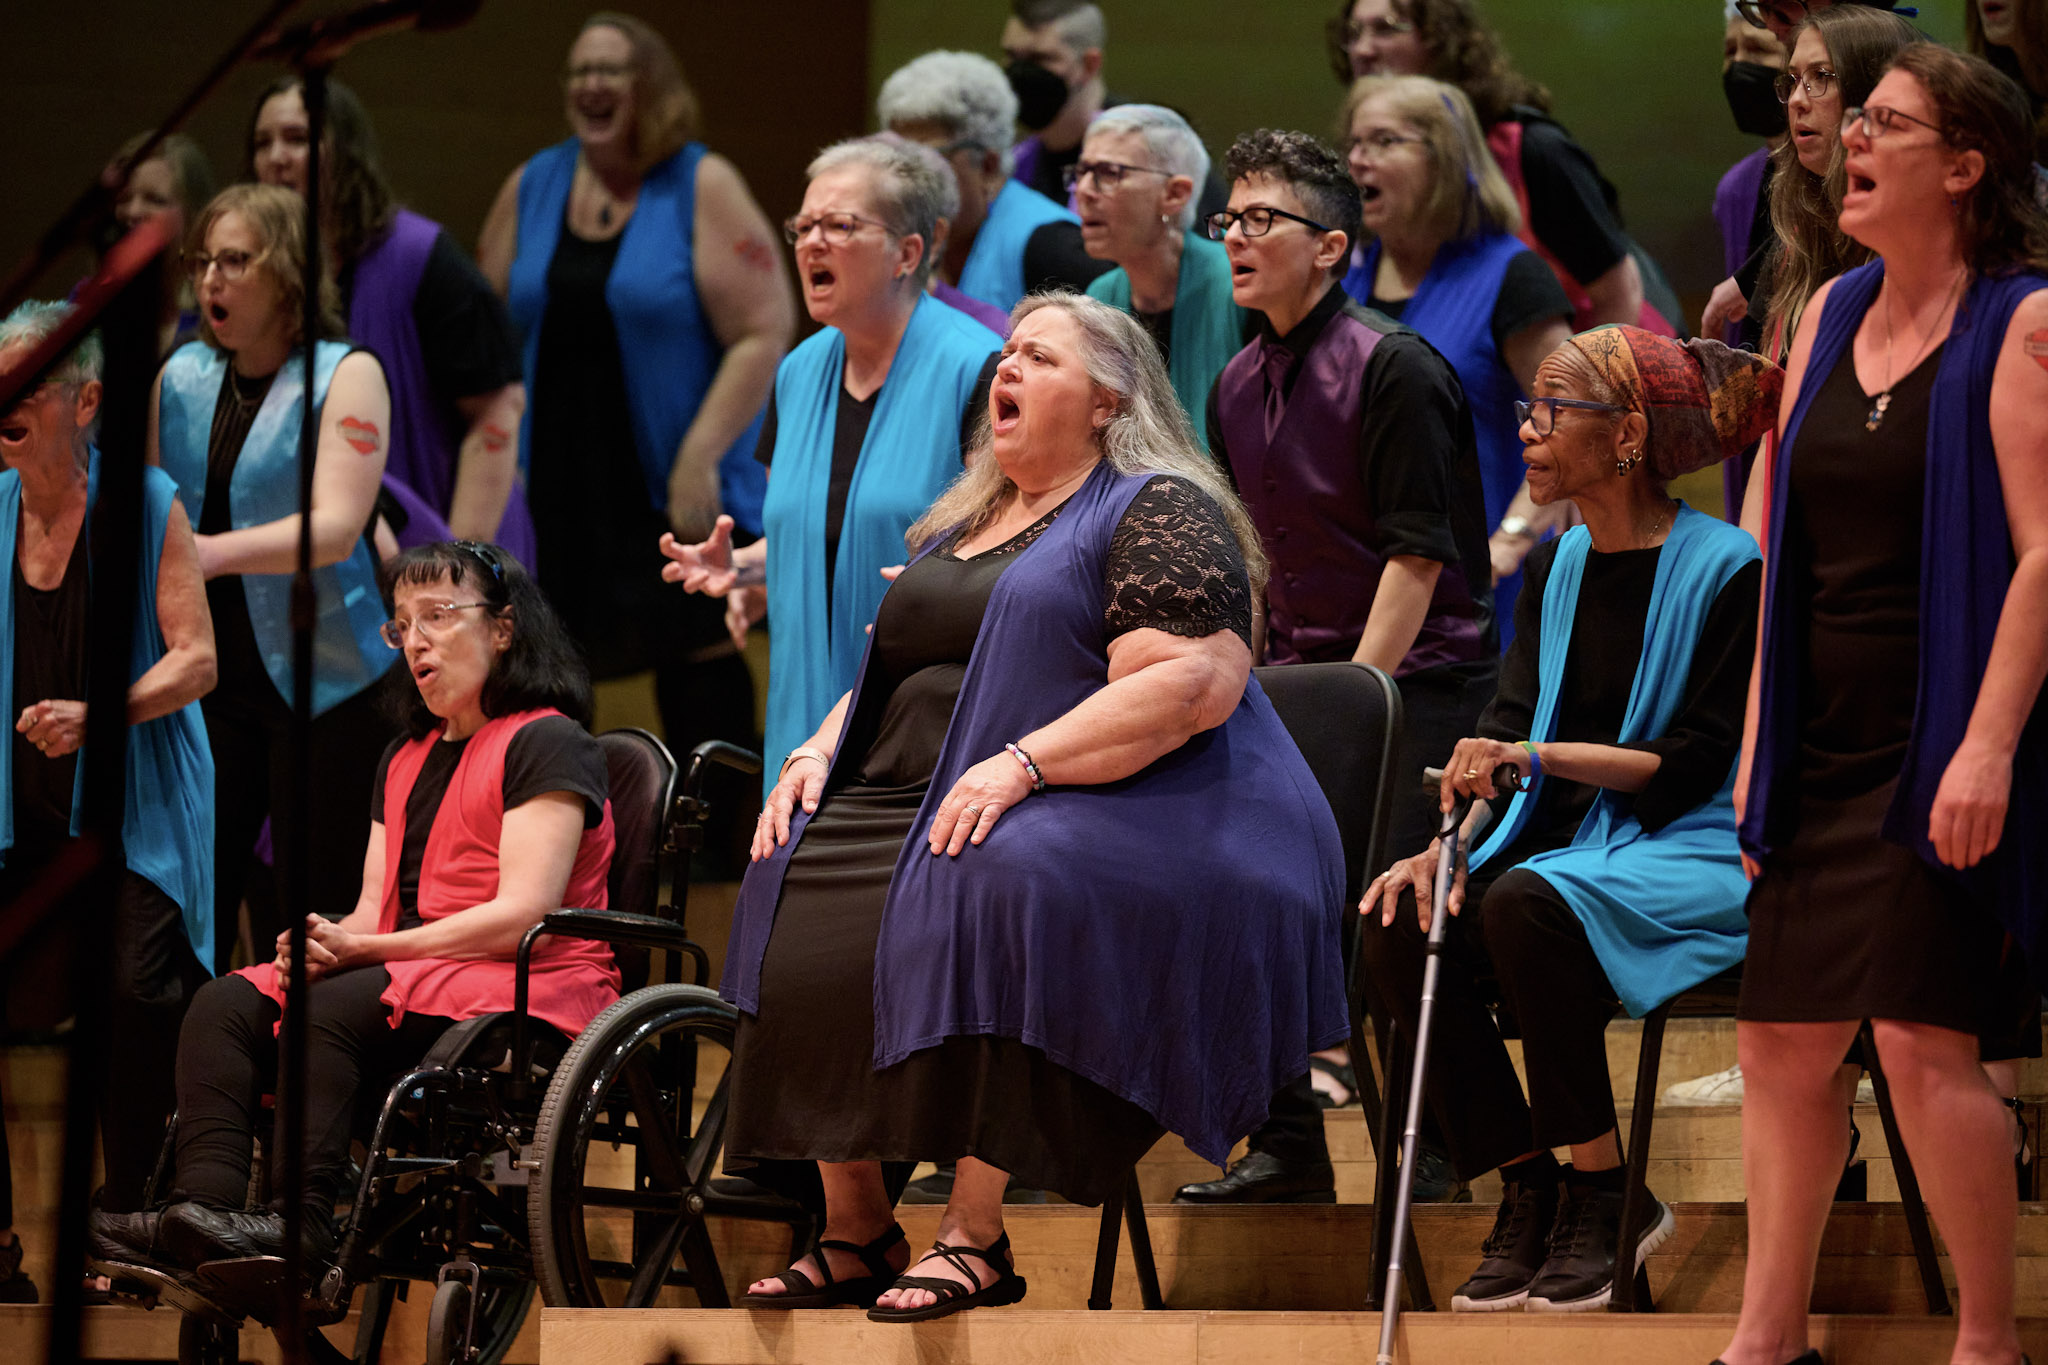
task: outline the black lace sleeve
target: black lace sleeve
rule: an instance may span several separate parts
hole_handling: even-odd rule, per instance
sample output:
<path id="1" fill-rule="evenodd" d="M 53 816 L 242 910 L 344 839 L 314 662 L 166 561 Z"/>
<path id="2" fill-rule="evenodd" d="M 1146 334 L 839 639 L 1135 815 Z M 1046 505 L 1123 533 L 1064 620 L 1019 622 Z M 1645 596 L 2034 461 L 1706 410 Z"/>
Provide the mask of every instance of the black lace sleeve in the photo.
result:
<path id="1" fill-rule="evenodd" d="M 1112 537 L 1105 569 L 1105 623 L 1112 639 L 1136 629 L 1150 628 L 1197 639 L 1229 629 L 1251 644 L 1250 587 L 1240 547 L 1220 507 L 1195 484 L 1174 476 L 1152 478 L 1131 502 Z"/>

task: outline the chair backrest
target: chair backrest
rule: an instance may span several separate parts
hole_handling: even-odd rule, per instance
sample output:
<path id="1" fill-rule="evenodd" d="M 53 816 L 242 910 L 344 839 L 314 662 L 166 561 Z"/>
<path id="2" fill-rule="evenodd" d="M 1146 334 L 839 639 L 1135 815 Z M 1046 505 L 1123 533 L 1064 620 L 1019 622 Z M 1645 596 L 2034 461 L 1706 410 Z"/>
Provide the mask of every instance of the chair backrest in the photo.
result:
<path id="1" fill-rule="evenodd" d="M 624 728 L 608 731 L 597 737 L 606 759 L 615 838 L 615 851 L 608 879 L 609 905 L 614 910 L 647 915 L 656 914 L 665 898 L 663 892 L 666 824 L 672 808 L 678 766 L 662 740 L 642 729 Z"/>
<path id="2" fill-rule="evenodd" d="M 1395 682 L 1380 669 L 1353 661 L 1264 666 L 1253 671 L 1286 729 L 1294 740 L 1330 803 L 1343 842 L 1348 900 L 1355 903 L 1367 880 L 1384 866 L 1384 843 L 1393 790 L 1393 763 L 1401 721 L 1401 699 Z"/>

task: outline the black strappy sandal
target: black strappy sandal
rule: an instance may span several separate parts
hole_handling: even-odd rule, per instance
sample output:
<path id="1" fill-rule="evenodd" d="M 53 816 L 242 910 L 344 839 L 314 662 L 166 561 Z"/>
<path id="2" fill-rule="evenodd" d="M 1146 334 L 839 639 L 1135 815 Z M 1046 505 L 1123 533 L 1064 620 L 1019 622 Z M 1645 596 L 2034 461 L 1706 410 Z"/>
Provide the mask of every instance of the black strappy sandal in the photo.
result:
<path id="1" fill-rule="evenodd" d="M 886 1253 L 906 1238 L 900 1224 L 892 1224 L 888 1231 L 870 1243 L 859 1245 L 836 1239 L 818 1239 L 806 1255 L 814 1257 L 825 1283 L 819 1285 L 794 1266 L 775 1276 L 785 1287 L 785 1292 L 777 1294 L 744 1293 L 738 1301 L 739 1308 L 778 1311 L 835 1307 L 849 1304 L 868 1308 L 890 1287 L 895 1274 L 886 1259 Z M 863 1277 L 834 1280 L 826 1253 L 830 1249 L 854 1254 L 870 1273 Z"/>
<path id="2" fill-rule="evenodd" d="M 979 1283 L 965 1258 L 971 1255 L 988 1263 L 998 1272 L 997 1278 L 986 1286 L 970 1290 L 966 1284 L 952 1280 L 906 1274 L 896 1278 L 888 1289 L 922 1289 L 937 1295 L 934 1303 L 915 1309 L 870 1308 L 867 1315 L 872 1321 L 908 1323 L 933 1320 L 972 1308 L 1005 1306 L 1020 1302 L 1026 1294 L 1026 1279 L 1016 1274 L 1005 1258 L 1010 1246 L 1007 1231 L 986 1249 L 957 1244 L 935 1243 L 925 1259 L 936 1254 L 970 1280 Z"/>

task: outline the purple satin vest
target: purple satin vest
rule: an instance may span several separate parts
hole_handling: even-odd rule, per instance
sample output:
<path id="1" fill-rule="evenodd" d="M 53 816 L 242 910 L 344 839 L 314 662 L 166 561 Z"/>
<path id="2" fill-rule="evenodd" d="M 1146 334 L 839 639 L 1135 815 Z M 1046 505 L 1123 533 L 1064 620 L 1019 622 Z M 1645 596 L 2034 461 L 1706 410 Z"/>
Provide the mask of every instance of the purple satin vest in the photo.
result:
<path id="1" fill-rule="evenodd" d="M 1264 412 L 1268 386 L 1257 340 L 1233 357 L 1218 378 L 1217 411 L 1236 482 L 1270 558 L 1266 663 L 1344 661 L 1352 656 L 1370 615 L 1384 561 L 1375 547 L 1375 517 L 1359 456 L 1363 412 L 1362 373 L 1383 336 L 1347 308 L 1331 318 L 1300 367 L 1272 443 L 1266 437 Z M 1423 626 L 1395 675 L 1404 676 L 1429 667 L 1478 659 L 1486 654 L 1461 565 L 1444 564 Z"/>
<path id="2" fill-rule="evenodd" d="M 348 322 L 351 339 L 375 353 L 383 367 L 391 397 L 391 430 L 385 482 L 402 484 L 445 519 L 450 509 L 464 427 L 452 404 L 437 404 L 429 381 L 412 308 L 440 226 L 410 210 L 399 209 L 389 233 L 356 262 Z M 535 566 L 535 537 L 522 486 L 514 484 L 495 540 L 531 571 Z"/>

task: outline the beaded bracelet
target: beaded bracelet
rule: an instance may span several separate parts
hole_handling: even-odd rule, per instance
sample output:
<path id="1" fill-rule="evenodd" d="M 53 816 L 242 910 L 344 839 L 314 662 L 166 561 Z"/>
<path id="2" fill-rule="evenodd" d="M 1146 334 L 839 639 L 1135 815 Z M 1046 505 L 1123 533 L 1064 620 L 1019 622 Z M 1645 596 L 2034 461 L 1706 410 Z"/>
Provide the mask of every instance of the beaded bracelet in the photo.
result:
<path id="1" fill-rule="evenodd" d="M 1529 755 L 1531 773 L 1528 781 L 1532 784 L 1541 777 L 1542 767 L 1536 744 L 1531 741 L 1526 740 L 1518 742 L 1518 747 L 1522 749 Z"/>
<path id="2" fill-rule="evenodd" d="M 1046 783 L 1041 771 L 1030 756 L 1015 743 L 1006 743 L 1005 748 L 1024 768 L 1031 781 L 1033 793 L 1042 793 L 1045 789 Z"/>

